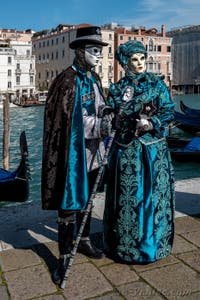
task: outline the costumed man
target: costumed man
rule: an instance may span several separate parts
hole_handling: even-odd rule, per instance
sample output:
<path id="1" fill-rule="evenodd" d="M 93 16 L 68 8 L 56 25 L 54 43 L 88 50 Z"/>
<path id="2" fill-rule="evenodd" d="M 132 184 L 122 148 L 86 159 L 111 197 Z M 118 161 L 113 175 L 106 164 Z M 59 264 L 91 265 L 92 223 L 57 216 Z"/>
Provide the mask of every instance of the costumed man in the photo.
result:
<path id="1" fill-rule="evenodd" d="M 112 115 L 104 115 L 105 102 L 102 88 L 99 76 L 93 70 L 99 60 L 103 46 L 109 45 L 102 41 L 101 28 L 94 26 L 88 27 L 82 27 L 77 29 L 76 37 L 70 44 L 70 48 L 75 50 L 75 57 L 72 65 L 58 75 L 50 87 L 46 102 L 44 120 L 43 152 L 42 171 L 42 206 L 44 210 L 58 210 L 58 244 L 60 256 L 57 269 L 52 274 L 53 281 L 57 284 L 61 283 L 68 264 L 73 244 L 75 224 L 78 232 L 84 215 L 84 211 L 97 176 L 99 168 L 102 162 L 105 150 L 104 147 L 104 138 L 108 136 L 111 132 Z M 78 251 L 92 258 L 102 258 L 103 252 L 92 244 L 89 235 L 90 231 L 91 213 L 90 211 L 79 245 Z"/>
<path id="2" fill-rule="evenodd" d="M 104 216 L 104 241 L 107 254 L 118 261 L 130 263 L 150 263 L 168 256 L 171 252 L 174 233 L 174 173 L 171 159 L 165 135 L 167 126 L 173 119 L 174 105 L 167 87 L 162 77 L 146 71 L 146 63 L 147 53 L 143 44 L 136 40 L 131 40 L 119 46 L 116 52 L 116 58 L 125 71 L 125 75 L 116 83 L 110 86 L 107 104 L 113 108 L 116 116 L 116 135 L 108 159 L 108 172 L 106 198 Z M 124 106 L 123 110 L 120 114 L 120 106 Z"/>

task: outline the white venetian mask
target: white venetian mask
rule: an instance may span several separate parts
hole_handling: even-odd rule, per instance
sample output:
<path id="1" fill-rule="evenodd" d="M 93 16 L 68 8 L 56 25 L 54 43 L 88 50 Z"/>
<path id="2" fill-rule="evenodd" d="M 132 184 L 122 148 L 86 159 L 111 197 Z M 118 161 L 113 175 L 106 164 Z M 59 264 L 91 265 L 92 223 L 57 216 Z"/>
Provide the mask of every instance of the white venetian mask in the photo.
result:
<path id="1" fill-rule="evenodd" d="M 102 51 L 102 46 L 96 45 L 98 46 L 92 45 L 86 45 L 85 48 L 85 59 L 87 63 L 88 64 L 93 67 L 97 65 Z"/>
<path id="2" fill-rule="evenodd" d="M 129 59 L 128 62 L 128 66 L 131 71 L 136 74 L 140 74 L 144 72 L 146 68 L 146 64 L 145 66 L 146 60 L 145 55 L 142 53 L 137 53 L 133 54 Z"/>

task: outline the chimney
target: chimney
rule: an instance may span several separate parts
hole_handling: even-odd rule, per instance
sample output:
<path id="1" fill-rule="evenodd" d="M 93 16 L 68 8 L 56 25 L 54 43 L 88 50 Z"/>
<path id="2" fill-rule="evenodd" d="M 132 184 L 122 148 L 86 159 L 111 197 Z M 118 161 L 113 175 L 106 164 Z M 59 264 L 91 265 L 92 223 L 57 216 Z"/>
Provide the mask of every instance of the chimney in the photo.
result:
<path id="1" fill-rule="evenodd" d="M 161 28 L 161 36 L 163 37 L 167 36 L 166 35 L 165 25 L 162 25 Z"/>

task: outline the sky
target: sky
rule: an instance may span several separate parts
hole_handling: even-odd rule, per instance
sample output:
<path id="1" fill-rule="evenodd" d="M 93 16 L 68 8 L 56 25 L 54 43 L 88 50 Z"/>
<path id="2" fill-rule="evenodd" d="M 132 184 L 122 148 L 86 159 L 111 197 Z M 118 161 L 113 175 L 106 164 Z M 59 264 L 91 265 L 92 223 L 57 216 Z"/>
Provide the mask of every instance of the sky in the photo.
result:
<path id="1" fill-rule="evenodd" d="M 147 29 L 155 27 L 159 32 L 163 23 L 166 27 L 167 31 L 177 27 L 196 25 L 200 25 L 200 0 L 114 0 L 102 0 L 98 1 L 92 0 L 61 0 L 57 1 L 47 0 L 42 0 L 26 1 L 28 0 L 8 1 L 2 0 L 1 9 L 0 28 L 22 30 L 31 29 L 35 31 L 40 31 L 46 29 L 53 29 L 59 24 L 77 24 L 86 23 L 99 26 L 113 22 L 126 26 L 135 26 L 133 27 L 143 26 Z"/>

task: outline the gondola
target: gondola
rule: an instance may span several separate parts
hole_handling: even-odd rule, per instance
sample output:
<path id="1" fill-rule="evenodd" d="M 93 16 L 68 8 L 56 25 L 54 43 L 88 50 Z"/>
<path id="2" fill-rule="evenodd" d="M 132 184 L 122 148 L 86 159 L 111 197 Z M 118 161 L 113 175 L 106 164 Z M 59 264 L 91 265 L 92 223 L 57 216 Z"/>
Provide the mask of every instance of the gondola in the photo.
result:
<path id="1" fill-rule="evenodd" d="M 184 131 L 195 135 L 199 133 L 200 131 L 200 118 L 196 117 L 191 117 L 191 115 L 189 115 L 175 111 L 174 114 L 174 123 L 173 125 Z"/>
<path id="2" fill-rule="evenodd" d="M 172 159 L 173 160 L 186 163 L 189 162 L 195 162 L 200 163 L 200 137 L 195 137 L 191 139 L 185 138 L 172 137 L 170 135 L 167 139 L 168 144 Z"/>
<path id="3" fill-rule="evenodd" d="M 16 102 L 13 102 L 16 104 L 13 104 L 17 107 L 20 107 L 25 108 L 30 107 L 43 106 L 46 104 L 43 102 L 38 101 L 34 100 L 36 101 L 29 101 L 20 103 Z"/>
<path id="4" fill-rule="evenodd" d="M 197 117 L 200 118 L 200 109 L 197 109 L 191 108 L 184 104 L 182 100 L 180 102 L 180 108 L 183 113 L 192 117 L 193 118 Z"/>
<path id="5" fill-rule="evenodd" d="M 11 202 L 24 202 L 28 199 L 29 193 L 29 187 L 30 171 L 28 157 L 28 150 L 26 136 L 25 131 L 22 131 L 21 135 L 20 136 L 20 143 L 21 159 L 19 164 L 15 171 L 8 171 L 4 169 L 0 168 L 0 201 Z"/>

